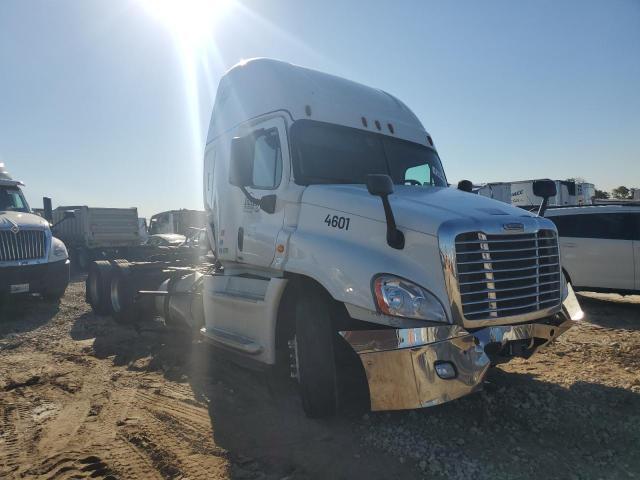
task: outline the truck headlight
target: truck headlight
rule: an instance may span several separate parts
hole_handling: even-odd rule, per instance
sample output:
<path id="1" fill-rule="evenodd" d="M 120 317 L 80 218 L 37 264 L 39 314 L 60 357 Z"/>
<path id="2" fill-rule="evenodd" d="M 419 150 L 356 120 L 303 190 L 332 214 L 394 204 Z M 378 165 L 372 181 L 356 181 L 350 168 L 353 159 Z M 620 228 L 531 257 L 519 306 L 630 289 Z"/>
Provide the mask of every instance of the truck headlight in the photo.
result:
<path id="1" fill-rule="evenodd" d="M 60 240 L 58 238 L 52 237 L 51 250 L 50 249 L 49 260 L 60 260 L 68 258 L 68 253 L 65 244 Z"/>
<path id="2" fill-rule="evenodd" d="M 387 315 L 439 322 L 447 322 L 446 314 L 442 305 L 435 296 L 423 288 L 407 280 L 391 275 L 380 275 L 373 280 L 374 294 L 377 306 L 381 312 Z"/>

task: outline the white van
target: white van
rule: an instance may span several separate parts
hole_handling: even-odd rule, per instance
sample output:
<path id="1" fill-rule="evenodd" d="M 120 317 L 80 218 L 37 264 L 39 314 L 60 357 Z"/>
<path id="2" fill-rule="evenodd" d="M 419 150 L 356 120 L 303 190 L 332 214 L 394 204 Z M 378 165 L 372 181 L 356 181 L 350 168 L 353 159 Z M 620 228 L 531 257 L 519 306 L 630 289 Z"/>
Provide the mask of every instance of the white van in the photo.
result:
<path id="1" fill-rule="evenodd" d="M 575 289 L 608 292 L 631 293 L 640 293 L 640 205 L 595 205 L 569 208 L 550 208 L 545 215 L 557 225 L 560 238 L 560 247 L 565 273 Z"/>

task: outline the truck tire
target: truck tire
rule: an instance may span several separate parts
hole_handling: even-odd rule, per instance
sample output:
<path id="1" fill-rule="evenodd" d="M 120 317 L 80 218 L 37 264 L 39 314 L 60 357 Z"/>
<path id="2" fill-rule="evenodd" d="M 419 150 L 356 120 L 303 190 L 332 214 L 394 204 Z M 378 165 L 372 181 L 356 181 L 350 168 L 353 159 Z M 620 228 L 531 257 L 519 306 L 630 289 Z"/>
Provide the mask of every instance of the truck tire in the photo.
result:
<path id="1" fill-rule="evenodd" d="M 319 290 L 311 290 L 300 297 L 296 305 L 296 327 L 295 348 L 298 380 L 303 409 L 309 418 L 319 418 L 332 416 L 336 413 L 337 405 L 337 381 L 334 350 L 336 332 L 332 325 L 330 299 Z"/>
<path id="2" fill-rule="evenodd" d="M 109 297 L 111 305 L 111 313 L 114 320 L 119 323 L 129 323 L 135 321 L 137 311 L 135 303 L 135 290 L 132 285 L 131 270 L 128 260 L 115 260 L 112 262 L 113 268 L 113 274 L 111 277 L 109 292 Z"/>
<path id="3" fill-rule="evenodd" d="M 99 315 L 107 315 L 111 313 L 110 293 L 111 277 L 113 274 L 113 268 L 109 261 L 96 261 L 89 265 L 89 270 L 86 282 L 86 300 L 91 306 L 94 312 Z"/>

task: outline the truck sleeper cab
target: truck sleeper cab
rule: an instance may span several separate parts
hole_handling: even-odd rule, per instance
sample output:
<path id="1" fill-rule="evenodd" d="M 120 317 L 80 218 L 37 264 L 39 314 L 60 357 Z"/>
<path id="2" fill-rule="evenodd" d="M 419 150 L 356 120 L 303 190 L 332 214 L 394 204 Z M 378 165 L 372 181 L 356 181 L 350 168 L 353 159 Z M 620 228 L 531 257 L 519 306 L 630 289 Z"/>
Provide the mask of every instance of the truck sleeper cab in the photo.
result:
<path id="1" fill-rule="evenodd" d="M 388 93 L 330 75 L 269 59 L 254 59 L 235 66 L 220 80 L 205 150 L 203 188 L 210 243 L 224 269 L 203 279 L 204 337 L 216 345 L 271 366 L 286 358 L 289 349 L 292 376 L 298 379 L 304 412 L 313 417 L 330 415 L 336 410 L 342 352 L 357 356 L 366 379 L 372 410 L 419 408 L 442 403 L 478 390 L 490 365 L 517 355 L 527 357 L 565 331 L 580 315 L 579 307 L 562 275 L 555 225 L 550 221 L 504 203 L 448 188 L 442 164 L 430 136 L 410 109 Z"/>

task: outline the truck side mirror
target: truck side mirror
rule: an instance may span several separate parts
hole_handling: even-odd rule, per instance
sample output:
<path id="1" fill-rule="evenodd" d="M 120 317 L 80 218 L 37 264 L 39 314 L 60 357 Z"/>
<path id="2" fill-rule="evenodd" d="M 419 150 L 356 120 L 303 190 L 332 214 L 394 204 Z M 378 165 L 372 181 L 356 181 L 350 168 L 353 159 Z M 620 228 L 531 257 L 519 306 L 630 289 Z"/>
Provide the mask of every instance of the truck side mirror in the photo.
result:
<path id="1" fill-rule="evenodd" d="M 544 198 L 540 206 L 538 213 L 539 216 L 543 216 L 547 208 L 549 198 L 555 196 L 557 193 L 556 183 L 554 181 L 547 179 L 543 179 L 539 180 L 534 180 L 532 187 L 534 195 Z"/>
<path id="2" fill-rule="evenodd" d="M 546 178 L 541 180 L 535 180 L 533 183 L 533 191 L 534 195 L 544 198 L 549 198 L 554 196 L 557 194 L 557 190 L 555 182 Z"/>
<path id="3" fill-rule="evenodd" d="M 397 249 L 403 249 L 405 242 L 404 233 L 397 228 L 394 216 L 388 197 L 394 191 L 392 179 L 388 175 L 380 174 L 367 174 L 366 184 L 368 191 L 371 195 L 380 196 L 383 204 L 387 227 L 387 242 L 390 247 Z"/>
<path id="4" fill-rule="evenodd" d="M 240 137 L 234 137 L 231 143 L 231 147 L 229 177 L 230 184 L 239 187 L 247 199 L 252 203 L 259 206 L 264 211 L 271 214 L 275 212 L 276 202 L 276 195 L 266 195 L 261 198 L 257 198 L 250 194 L 245 187 L 253 185 L 253 167 L 255 143 L 256 137 L 260 135 L 263 130 L 259 130 L 253 134 Z"/>
<path id="5" fill-rule="evenodd" d="M 463 192 L 473 193 L 473 185 L 471 181 L 467 180 L 460 180 L 457 186 L 458 190 L 465 191 Z"/>
<path id="6" fill-rule="evenodd" d="M 54 229 L 59 225 L 65 221 L 67 220 L 76 218 L 76 212 L 73 210 L 65 210 L 63 214 L 63 217 L 57 222 L 50 227 Z"/>
<path id="7" fill-rule="evenodd" d="M 43 197 L 43 211 L 44 211 L 43 215 L 45 219 L 51 223 L 53 220 L 52 200 L 48 197 Z"/>
<path id="8" fill-rule="evenodd" d="M 245 187 L 253 184 L 253 163 L 255 140 L 253 134 L 241 137 L 236 137 L 232 139 L 231 146 L 229 181 L 232 185 L 240 187 Z"/>
<path id="9" fill-rule="evenodd" d="M 368 174 L 367 177 L 367 183 L 366 183 L 368 191 L 371 195 L 380 196 L 387 196 L 393 193 L 394 190 L 393 185 L 391 178 L 387 175 L 375 174 Z"/>

